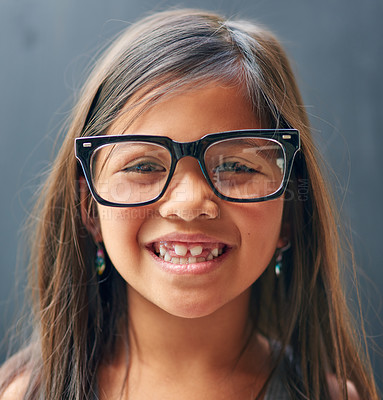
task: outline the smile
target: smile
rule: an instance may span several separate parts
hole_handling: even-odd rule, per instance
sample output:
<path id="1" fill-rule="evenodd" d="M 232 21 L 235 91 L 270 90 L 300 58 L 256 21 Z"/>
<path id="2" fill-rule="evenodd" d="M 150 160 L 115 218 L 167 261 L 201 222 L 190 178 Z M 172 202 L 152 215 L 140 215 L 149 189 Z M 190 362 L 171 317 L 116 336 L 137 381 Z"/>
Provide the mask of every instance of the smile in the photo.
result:
<path id="1" fill-rule="evenodd" d="M 190 264 L 201 263 L 213 260 L 219 257 L 227 250 L 227 246 L 222 243 L 191 243 L 167 241 L 162 241 L 153 243 L 152 250 L 156 255 L 158 257 L 166 262 L 174 264 Z"/>
<path id="2" fill-rule="evenodd" d="M 198 233 L 191 233 L 173 232 L 147 243 L 146 248 L 158 267 L 163 271 L 171 274 L 184 275 L 199 275 L 208 274 L 224 265 L 224 261 L 232 251 L 232 244 L 225 243 L 217 238 Z"/>

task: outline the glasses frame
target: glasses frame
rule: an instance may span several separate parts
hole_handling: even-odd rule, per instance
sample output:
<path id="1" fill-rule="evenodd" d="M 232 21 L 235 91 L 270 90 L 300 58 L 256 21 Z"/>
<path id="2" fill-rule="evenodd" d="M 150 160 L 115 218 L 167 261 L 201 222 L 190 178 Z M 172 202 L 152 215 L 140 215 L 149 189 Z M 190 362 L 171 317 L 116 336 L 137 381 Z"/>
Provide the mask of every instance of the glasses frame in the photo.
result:
<path id="1" fill-rule="evenodd" d="M 200 139 L 192 142 L 177 142 L 165 136 L 158 136 L 137 134 L 131 135 L 110 135 L 79 137 L 75 139 L 75 154 L 80 163 L 91 194 L 98 203 L 105 206 L 120 207 L 137 207 L 151 204 L 159 200 L 165 193 L 173 176 L 178 161 L 187 156 L 196 158 L 206 180 L 216 196 L 226 201 L 240 203 L 247 203 L 260 202 L 277 198 L 283 194 L 287 186 L 291 172 L 293 163 L 295 156 L 300 149 L 300 134 L 298 130 L 294 129 L 247 129 L 207 134 Z M 102 146 L 119 143 L 125 143 L 131 141 L 146 142 L 156 144 L 162 146 L 168 150 L 171 156 L 171 163 L 168 178 L 163 189 L 158 196 L 150 200 L 144 202 L 131 204 L 111 202 L 100 197 L 96 191 L 91 178 L 91 162 L 92 154 Z M 210 179 L 206 168 L 204 159 L 206 150 L 213 144 L 226 139 L 241 138 L 247 137 L 265 139 L 271 139 L 281 144 L 284 153 L 285 169 L 282 183 L 278 190 L 271 194 L 260 198 L 250 199 L 238 199 L 222 195 L 214 186 Z"/>

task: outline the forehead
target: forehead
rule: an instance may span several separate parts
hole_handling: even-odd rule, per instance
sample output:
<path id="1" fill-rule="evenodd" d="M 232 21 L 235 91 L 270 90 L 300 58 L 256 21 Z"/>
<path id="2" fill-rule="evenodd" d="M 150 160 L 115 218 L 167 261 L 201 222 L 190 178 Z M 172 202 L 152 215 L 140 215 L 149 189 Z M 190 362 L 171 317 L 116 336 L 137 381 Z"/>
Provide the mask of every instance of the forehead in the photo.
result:
<path id="1" fill-rule="evenodd" d="M 226 85 L 220 82 L 212 82 L 196 88 L 190 87 L 178 90 L 170 94 L 162 95 L 156 98 L 156 92 L 149 93 L 148 100 L 144 99 L 137 101 L 137 97 L 128 102 L 117 119 L 108 130 L 108 134 L 116 135 L 121 134 L 145 134 L 167 136 L 179 141 L 190 141 L 195 140 L 208 133 L 241 129 L 260 128 L 261 124 L 254 111 L 251 103 L 245 94 L 245 89 L 238 85 Z"/>

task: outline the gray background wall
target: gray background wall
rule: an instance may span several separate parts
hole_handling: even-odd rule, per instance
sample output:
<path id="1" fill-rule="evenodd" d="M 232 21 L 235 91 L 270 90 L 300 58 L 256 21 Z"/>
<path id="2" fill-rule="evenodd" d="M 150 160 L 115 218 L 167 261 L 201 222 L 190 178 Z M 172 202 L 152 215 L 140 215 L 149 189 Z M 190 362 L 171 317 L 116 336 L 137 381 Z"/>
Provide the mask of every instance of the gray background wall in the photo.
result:
<path id="1" fill-rule="evenodd" d="M 314 128 L 314 135 L 335 174 L 334 181 L 346 224 L 351 226 L 360 274 L 362 298 L 370 344 L 374 341 L 383 349 L 382 308 L 383 266 L 382 258 L 383 196 L 382 162 L 383 146 L 382 124 L 383 96 L 383 0 L 237 0 L 214 0 L 178 2 L 174 1 L 133 0 L 0 0 L 0 247 L 1 251 L 0 300 L 0 337 L 4 336 L 15 314 L 15 281 L 20 280 L 19 292 L 25 284 L 21 253 L 23 224 L 31 205 L 31 197 L 36 190 L 36 176 L 47 167 L 52 154 L 52 146 L 60 124 L 71 107 L 70 99 L 84 77 L 83 70 L 100 45 L 130 22 L 150 11 L 162 10 L 175 5 L 207 8 L 233 16 L 237 15 L 257 20 L 269 26 L 281 39 L 293 60 L 303 94 Z M 373 358 L 375 373 L 382 388 L 383 363 L 381 355 L 374 353 Z M 4 359 L 4 346 L 0 352 L 0 360 Z"/>

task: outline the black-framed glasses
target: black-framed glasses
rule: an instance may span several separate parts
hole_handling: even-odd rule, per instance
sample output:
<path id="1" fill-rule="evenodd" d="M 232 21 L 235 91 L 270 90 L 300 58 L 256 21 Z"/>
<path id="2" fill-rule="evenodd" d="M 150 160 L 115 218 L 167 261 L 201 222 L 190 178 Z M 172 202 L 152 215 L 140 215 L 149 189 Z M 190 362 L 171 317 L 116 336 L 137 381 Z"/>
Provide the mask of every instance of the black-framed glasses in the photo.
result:
<path id="1" fill-rule="evenodd" d="M 160 199 L 164 194 L 171 180 L 178 162 L 181 158 L 189 156 L 196 158 L 207 182 L 215 194 L 223 200 L 234 202 L 258 202 L 276 198 L 282 195 L 286 189 L 295 155 L 300 148 L 300 135 L 296 129 L 251 129 L 208 134 L 195 142 L 178 142 L 164 136 L 142 135 L 113 135 L 82 137 L 75 139 L 75 154 L 81 165 L 90 190 L 96 201 L 103 205 L 119 207 L 132 207 L 150 204 Z"/>

